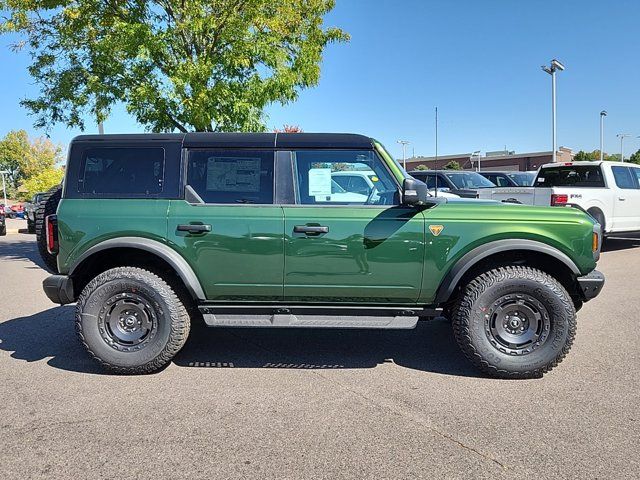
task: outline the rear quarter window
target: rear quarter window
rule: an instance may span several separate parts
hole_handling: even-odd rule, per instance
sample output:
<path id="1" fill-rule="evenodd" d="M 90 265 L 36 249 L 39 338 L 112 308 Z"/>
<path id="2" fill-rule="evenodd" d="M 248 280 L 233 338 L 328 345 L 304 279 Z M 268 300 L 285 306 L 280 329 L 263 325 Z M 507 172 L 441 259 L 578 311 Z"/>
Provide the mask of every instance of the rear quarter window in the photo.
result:
<path id="1" fill-rule="evenodd" d="M 181 143 L 177 141 L 157 141 L 115 142 L 93 141 L 71 142 L 63 193 L 63 198 L 90 198 L 111 199 L 144 198 L 154 199 L 165 198 L 180 198 L 182 173 L 181 164 Z"/>
<path id="2" fill-rule="evenodd" d="M 604 188 L 605 184 L 600 165 L 588 166 L 574 166 L 564 165 L 562 166 L 545 168 L 541 169 L 535 182 L 535 186 L 542 187 L 581 187 Z"/>
<path id="3" fill-rule="evenodd" d="M 126 148 L 108 148 L 91 148 L 86 150 L 83 158 L 81 175 L 78 181 L 78 188 L 79 192 L 95 195 L 107 195 L 112 194 L 120 196 L 135 195 L 152 195 L 161 193 L 163 189 L 165 156 L 163 148 L 154 147 Z"/>

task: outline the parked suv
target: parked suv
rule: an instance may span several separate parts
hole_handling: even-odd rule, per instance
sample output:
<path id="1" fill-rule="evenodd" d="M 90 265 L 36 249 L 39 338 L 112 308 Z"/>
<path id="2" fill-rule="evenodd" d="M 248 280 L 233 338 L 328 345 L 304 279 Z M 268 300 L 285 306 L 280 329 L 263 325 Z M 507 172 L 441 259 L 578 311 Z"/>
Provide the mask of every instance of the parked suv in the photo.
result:
<path id="1" fill-rule="evenodd" d="M 429 189 L 436 189 L 447 188 L 449 192 L 464 198 L 478 198 L 478 189 L 495 187 L 496 185 L 478 173 L 471 171 L 455 171 L 451 170 L 431 171 L 423 171 L 417 170 L 409 173 L 414 177 L 426 183 Z"/>
<path id="2" fill-rule="evenodd" d="M 36 210 L 39 204 L 43 199 L 46 194 L 45 192 L 41 192 L 35 194 L 30 201 L 24 204 L 24 214 L 27 221 L 28 233 L 35 233 L 36 227 Z"/>
<path id="3" fill-rule="evenodd" d="M 52 301 L 63 304 L 77 301 L 75 321 L 80 339 L 91 355 L 107 368 L 120 373 L 147 373 L 164 367 L 186 342 L 191 318 L 201 318 L 212 327 L 291 327 L 404 329 L 415 327 L 419 317 L 448 316 L 461 351 L 481 370 L 496 377 L 537 378 L 558 364 L 570 349 L 576 330 L 576 310 L 599 293 L 605 279 L 595 268 L 599 253 L 599 226 L 583 211 L 502 204 L 498 202 L 428 197 L 426 184 L 407 175 L 378 142 L 366 136 L 347 134 L 247 134 L 191 133 L 165 134 L 80 136 L 71 141 L 62 196 L 56 214 L 45 217 L 49 251 L 56 253 L 58 272 L 44 281 L 44 290 Z M 377 179 L 375 193 L 337 202 L 330 198 L 335 171 L 373 171 Z"/>

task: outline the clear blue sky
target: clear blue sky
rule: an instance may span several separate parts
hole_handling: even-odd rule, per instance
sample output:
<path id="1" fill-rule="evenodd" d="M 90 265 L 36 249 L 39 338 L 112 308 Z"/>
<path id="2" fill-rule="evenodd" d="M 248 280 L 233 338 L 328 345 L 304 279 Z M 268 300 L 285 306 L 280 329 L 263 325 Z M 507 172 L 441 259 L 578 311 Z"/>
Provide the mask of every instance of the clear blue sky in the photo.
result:
<path id="1" fill-rule="evenodd" d="M 558 144 L 588 151 L 599 147 L 599 111 L 607 109 L 605 151 L 620 152 L 616 133 L 640 134 L 640 0 L 405 0 L 338 0 L 335 10 L 326 18 L 326 24 L 340 27 L 352 34 L 350 43 L 331 46 L 326 50 L 320 86 L 303 92 L 295 104 L 269 107 L 269 127 L 298 123 L 307 132 L 334 131 L 366 133 L 379 139 L 398 157 L 402 154 L 396 139 L 410 140 L 417 155 L 434 154 L 434 106 L 438 105 L 440 121 L 439 153 L 443 155 L 477 150 L 488 151 L 506 148 L 519 152 L 550 150 L 550 78 L 539 66 L 557 56 L 568 68 L 558 76 Z M 12 129 L 23 128 L 38 136 L 26 111 L 17 102 L 36 93 L 27 72 L 28 54 L 8 51 L 8 37 L 0 37 L 0 63 L 3 68 L 0 92 L 0 136 Z M 143 131 L 141 127 L 119 107 L 105 125 L 106 133 Z M 51 139 L 64 145 L 79 132 L 59 126 L 51 131 Z M 640 149 L 640 138 L 626 139 L 625 152 Z M 87 132 L 96 131 L 96 126 L 87 122 Z"/>

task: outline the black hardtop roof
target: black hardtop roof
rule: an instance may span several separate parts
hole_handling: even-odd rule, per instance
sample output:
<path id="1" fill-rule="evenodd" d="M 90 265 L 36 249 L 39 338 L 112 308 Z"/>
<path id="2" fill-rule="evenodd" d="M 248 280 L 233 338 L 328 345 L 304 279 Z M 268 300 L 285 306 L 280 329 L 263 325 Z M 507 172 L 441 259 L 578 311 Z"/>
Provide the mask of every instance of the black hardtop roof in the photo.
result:
<path id="1" fill-rule="evenodd" d="M 222 133 L 193 132 L 189 133 L 177 133 L 119 134 L 87 135 L 76 136 L 71 143 L 100 143 L 104 142 L 113 144 L 153 142 L 157 141 L 172 142 L 180 142 L 185 147 L 258 148 L 355 148 L 370 149 L 373 145 L 372 138 L 358 134 L 340 133 Z"/>

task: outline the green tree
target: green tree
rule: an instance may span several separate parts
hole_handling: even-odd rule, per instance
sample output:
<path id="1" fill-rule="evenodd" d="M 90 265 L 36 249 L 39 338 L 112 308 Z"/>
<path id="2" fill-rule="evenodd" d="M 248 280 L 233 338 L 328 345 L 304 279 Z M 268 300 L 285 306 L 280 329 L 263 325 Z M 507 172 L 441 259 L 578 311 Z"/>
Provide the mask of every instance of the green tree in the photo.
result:
<path id="1" fill-rule="evenodd" d="M 52 187 L 61 183 L 65 171 L 60 167 L 49 167 L 32 176 L 21 184 L 18 191 L 18 196 L 20 200 L 25 200 L 30 198 L 37 193 L 47 191 Z"/>
<path id="2" fill-rule="evenodd" d="M 462 170 L 462 168 L 460 164 L 456 161 L 452 160 L 443 167 L 444 169 L 449 170 Z"/>
<path id="3" fill-rule="evenodd" d="M 574 155 L 573 161 L 592 161 L 599 160 L 599 151 L 590 152 L 586 152 L 581 150 Z"/>
<path id="4" fill-rule="evenodd" d="M 415 166 L 415 170 L 423 171 L 425 170 L 429 170 L 429 169 L 426 165 L 422 164 L 421 164 L 416 167 Z"/>
<path id="5" fill-rule="evenodd" d="M 8 176 L 9 190 L 12 196 L 20 183 L 46 169 L 51 168 L 60 160 L 61 148 L 47 139 L 42 138 L 30 139 L 26 131 L 22 130 L 16 130 L 8 133 L 0 142 L 0 170 L 5 170 L 9 172 Z"/>
<path id="6" fill-rule="evenodd" d="M 122 102 L 139 123 L 154 131 L 261 131 L 265 129 L 263 108 L 273 103 L 285 104 L 296 99 L 301 89 L 318 84 L 323 51 L 329 43 L 348 41 L 348 34 L 337 28 L 323 28 L 323 16 L 334 8 L 334 0 L 74 0 L 0 0 L 0 10 L 5 10 L 9 16 L 0 23 L 0 32 L 17 32 L 33 59 L 29 72 L 40 89 L 40 96 L 22 102 L 36 117 L 35 126 L 48 128 L 57 123 L 83 129 L 86 114 L 97 121 L 104 121 L 115 103 Z"/>
<path id="7" fill-rule="evenodd" d="M 640 149 L 630 156 L 629 161 L 629 162 L 637 164 L 640 164 Z"/>

